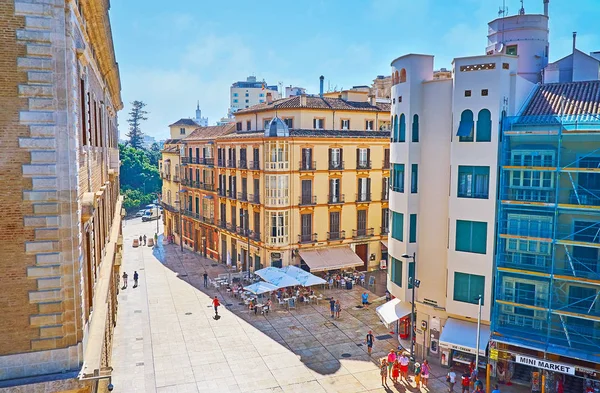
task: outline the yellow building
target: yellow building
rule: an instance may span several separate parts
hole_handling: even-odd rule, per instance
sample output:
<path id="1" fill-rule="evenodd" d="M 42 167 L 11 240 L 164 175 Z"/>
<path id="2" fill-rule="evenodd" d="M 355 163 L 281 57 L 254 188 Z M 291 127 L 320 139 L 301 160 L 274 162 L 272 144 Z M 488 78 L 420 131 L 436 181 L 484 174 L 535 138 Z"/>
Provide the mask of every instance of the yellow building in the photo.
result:
<path id="1" fill-rule="evenodd" d="M 214 217 L 219 236 L 218 259 L 244 270 L 254 270 L 265 266 L 306 265 L 314 272 L 344 267 L 375 268 L 387 252 L 381 241 L 387 239 L 388 224 L 389 134 L 389 104 L 372 105 L 368 100 L 368 92 L 335 92 L 336 97 L 298 96 L 272 101 L 268 94 L 267 102 L 236 112 L 235 132 L 206 141 L 184 138 L 182 179 L 193 186 L 182 189 L 189 217 L 206 222 L 204 209 L 208 204 L 198 203 L 189 195 L 204 187 L 202 168 L 214 166 L 216 187 L 214 196 L 218 202 Z M 214 161 L 206 160 L 204 154 L 216 154 Z M 199 168 L 190 171 L 191 164 Z M 201 239 L 192 239 L 195 244 Z"/>

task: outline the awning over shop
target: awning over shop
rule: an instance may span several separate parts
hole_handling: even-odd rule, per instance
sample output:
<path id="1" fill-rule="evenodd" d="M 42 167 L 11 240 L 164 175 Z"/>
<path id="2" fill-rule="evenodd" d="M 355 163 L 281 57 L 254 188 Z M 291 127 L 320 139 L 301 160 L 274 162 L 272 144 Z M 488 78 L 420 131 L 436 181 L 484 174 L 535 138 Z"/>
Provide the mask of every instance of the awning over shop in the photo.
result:
<path id="1" fill-rule="evenodd" d="M 299 250 L 300 255 L 304 261 L 309 267 L 311 272 L 331 270 L 347 268 L 358 266 L 363 266 L 364 262 L 352 250 L 349 246 L 344 246 L 338 247 L 309 250 Z"/>
<path id="2" fill-rule="evenodd" d="M 388 240 L 381 240 L 381 244 L 387 248 L 388 248 Z"/>
<path id="3" fill-rule="evenodd" d="M 476 349 L 477 323 L 458 320 L 449 317 L 445 325 L 442 330 L 439 341 L 440 346 L 456 350 L 467 353 L 476 354 Z M 481 356 L 485 356 L 485 351 L 490 338 L 490 330 L 489 326 L 481 325 L 480 337 L 479 354 Z"/>
<path id="4" fill-rule="evenodd" d="M 376 312 L 380 319 L 384 324 L 389 325 L 394 322 L 411 314 L 411 304 L 404 302 L 397 298 L 391 300 L 376 308 Z"/>

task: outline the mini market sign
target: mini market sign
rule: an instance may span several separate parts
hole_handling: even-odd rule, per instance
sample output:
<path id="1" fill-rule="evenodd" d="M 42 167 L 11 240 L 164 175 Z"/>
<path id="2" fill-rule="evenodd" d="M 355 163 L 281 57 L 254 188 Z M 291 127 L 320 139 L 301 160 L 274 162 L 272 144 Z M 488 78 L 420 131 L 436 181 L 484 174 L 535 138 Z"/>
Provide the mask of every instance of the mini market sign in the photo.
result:
<path id="1" fill-rule="evenodd" d="M 538 359 L 525 356 L 521 355 L 516 355 L 516 362 L 522 364 L 551 371 L 559 372 L 564 374 L 575 375 L 575 367 L 542 359 Z"/>

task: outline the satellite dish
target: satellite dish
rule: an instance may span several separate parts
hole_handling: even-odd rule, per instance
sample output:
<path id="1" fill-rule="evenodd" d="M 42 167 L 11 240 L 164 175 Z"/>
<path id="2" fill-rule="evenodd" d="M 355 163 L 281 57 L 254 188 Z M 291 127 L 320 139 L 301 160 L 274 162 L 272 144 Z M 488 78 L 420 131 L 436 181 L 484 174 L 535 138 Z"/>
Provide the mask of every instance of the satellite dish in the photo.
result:
<path id="1" fill-rule="evenodd" d="M 500 42 L 501 43 L 497 43 L 495 47 L 495 51 L 498 53 L 501 53 L 502 52 L 504 48 L 504 44 Z"/>

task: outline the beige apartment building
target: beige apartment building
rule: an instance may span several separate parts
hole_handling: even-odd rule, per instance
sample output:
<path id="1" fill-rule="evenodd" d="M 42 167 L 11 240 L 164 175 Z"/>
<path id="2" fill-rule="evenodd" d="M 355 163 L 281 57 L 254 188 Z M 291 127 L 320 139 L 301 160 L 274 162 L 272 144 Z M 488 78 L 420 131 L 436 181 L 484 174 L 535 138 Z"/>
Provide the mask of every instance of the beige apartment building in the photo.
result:
<path id="1" fill-rule="evenodd" d="M 54 1 L 8 0 L 0 3 L 0 20 L 2 44 L 2 62 L 0 66 L 0 160 L 3 174 L 0 201 L 3 213 L 0 235 L 0 287 L 2 291 L 0 304 L 0 390 L 31 392 L 102 392 L 109 383 L 112 335 L 116 319 L 122 241 L 121 234 L 121 200 L 119 194 L 119 159 L 117 143 L 117 112 L 122 108 L 119 71 L 115 58 L 106 1 Z"/>

